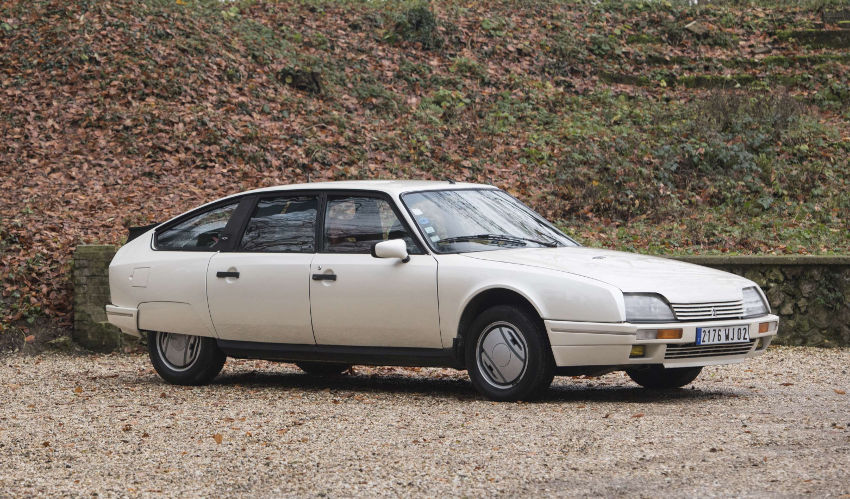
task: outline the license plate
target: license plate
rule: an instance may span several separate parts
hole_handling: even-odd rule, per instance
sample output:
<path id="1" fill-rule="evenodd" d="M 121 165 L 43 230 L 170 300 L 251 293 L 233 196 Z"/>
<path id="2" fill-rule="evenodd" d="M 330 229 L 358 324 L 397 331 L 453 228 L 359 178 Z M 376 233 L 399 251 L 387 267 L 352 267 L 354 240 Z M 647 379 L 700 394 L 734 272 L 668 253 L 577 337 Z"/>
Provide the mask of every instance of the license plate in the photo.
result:
<path id="1" fill-rule="evenodd" d="M 734 325 L 730 326 L 699 328 L 696 329 L 696 344 L 700 345 L 738 343 L 750 342 L 749 329 L 749 325 Z"/>

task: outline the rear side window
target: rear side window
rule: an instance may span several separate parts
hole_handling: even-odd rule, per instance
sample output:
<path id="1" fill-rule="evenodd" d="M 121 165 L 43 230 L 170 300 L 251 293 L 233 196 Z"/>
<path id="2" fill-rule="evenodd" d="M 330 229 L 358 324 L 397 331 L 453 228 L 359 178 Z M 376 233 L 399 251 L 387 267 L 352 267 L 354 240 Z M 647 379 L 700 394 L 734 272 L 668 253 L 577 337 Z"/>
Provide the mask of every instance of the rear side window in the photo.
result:
<path id="1" fill-rule="evenodd" d="M 162 250 L 198 251 L 202 250 L 215 251 L 225 227 L 236 209 L 238 202 L 234 202 L 196 215 L 161 232 L 156 235 L 156 248 Z"/>
<path id="2" fill-rule="evenodd" d="M 249 221 L 243 236 L 236 251 L 255 252 L 282 252 L 311 253 L 315 252 L 315 236 L 318 202 L 316 196 L 289 196 L 265 199 L 260 199 Z"/>

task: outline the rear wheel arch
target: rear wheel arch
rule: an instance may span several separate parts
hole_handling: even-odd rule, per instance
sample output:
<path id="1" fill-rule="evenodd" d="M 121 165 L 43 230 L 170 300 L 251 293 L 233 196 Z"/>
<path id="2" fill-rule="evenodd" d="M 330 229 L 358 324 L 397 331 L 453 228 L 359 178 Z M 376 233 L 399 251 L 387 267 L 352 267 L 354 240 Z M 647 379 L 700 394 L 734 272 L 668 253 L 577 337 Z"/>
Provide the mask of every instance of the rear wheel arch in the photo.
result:
<path id="1" fill-rule="evenodd" d="M 480 314 L 489 308 L 500 305 L 512 305 L 524 310 L 543 323 L 542 315 L 530 299 L 519 292 L 511 289 L 501 288 L 491 288 L 481 291 L 468 301 L 464 308 L 459 321 L 453 348 L 455 356 L 460 363 L 465 364 L 464 353 L 465 339 L 471 325 Z"/>

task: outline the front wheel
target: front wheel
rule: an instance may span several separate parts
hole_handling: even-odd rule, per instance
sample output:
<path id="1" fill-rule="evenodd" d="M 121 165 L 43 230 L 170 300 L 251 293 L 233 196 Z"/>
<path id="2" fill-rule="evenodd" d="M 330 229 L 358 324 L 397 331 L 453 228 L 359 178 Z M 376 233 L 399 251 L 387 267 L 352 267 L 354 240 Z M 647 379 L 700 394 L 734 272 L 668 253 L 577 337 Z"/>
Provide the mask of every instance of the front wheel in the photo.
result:
<path id="1" fill-rule="evenodd" d="M 226 360 L 226 355 L 218 348 L 215 338 L 160 332 L 148 332 L 148 343 L 150 359 L 157 373 L 167 382 L 180 385 L 201 385 L 210 382 L 221 370 Z"/>
<path id="2" fill-rule="evenodd" d="M 472 384 L 479 392 L 491 400 L 502 401 L 528 400 L 536 397 L 551 384 L 554 376 L 554 361 L 544 328 L 537 317 L 518 307 L 507 305 L 499 305 L 485 310 L 471 324 L 466 344 L 466 364 Z"/>
<path id="3" fill-rule="evenodd" d="M 625 371 L 631 379 L 643 387 L 651 389 L 665 389 L 680 388 L 694 381 L 701 372 L 702 367 L 675 368 L 665 368 L 660 365 L 650 365 L 650 366 L 631 369 Z"/>

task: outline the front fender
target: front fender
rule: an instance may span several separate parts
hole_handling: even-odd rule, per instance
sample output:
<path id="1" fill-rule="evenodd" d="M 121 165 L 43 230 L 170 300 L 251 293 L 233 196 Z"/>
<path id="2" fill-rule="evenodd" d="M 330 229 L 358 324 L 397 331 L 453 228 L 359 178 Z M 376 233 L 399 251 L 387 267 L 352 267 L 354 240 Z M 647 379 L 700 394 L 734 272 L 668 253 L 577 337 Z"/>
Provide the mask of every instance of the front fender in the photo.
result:
<path id="1" fill-rule="evenodd" d="M 535 309 L 542 319 L 616 323 L 625 321 L 622 294 L 618 288 L 600 281 L 568 273 L 524 265 L 471 258 L 460 255 L 438 255 L 438 285 L 441 339 L 444 348 L 449 348 L 457 335 L 459 323 L 464 310 L 474 298 L 483 292 L 493 289 L 505 289 L 523 296 Z"/>

